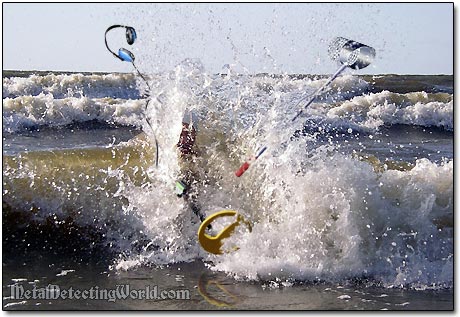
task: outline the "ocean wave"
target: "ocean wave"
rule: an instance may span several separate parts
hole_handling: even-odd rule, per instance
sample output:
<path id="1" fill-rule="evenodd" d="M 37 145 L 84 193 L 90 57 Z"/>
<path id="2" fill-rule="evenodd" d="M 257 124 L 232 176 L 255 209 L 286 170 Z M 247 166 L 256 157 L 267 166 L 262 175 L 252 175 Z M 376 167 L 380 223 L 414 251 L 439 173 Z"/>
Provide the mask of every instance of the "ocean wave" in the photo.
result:
<path id="1" fill-rule="evenodd" d="M 10 133 L 33 127 L 44 125 L 53 127 L 65 125 L 76 122 L 83 122 L 95 120 L 124 125 L 141 126 L 146 101 L 141 99 L 132 100 L 116 99 L 110 97 L 93 99 L 86 97 L 70 97 L 62 99 L 57 99 L 51 94 L 40 93 L 38 96 L 24 96 L 3 99 L 3 131 Z"/>
<path id="2" fill-rule="evenodd" d="M 36 96 L 42 94 L 52 94 L 54 98 L 77 97 L 85 96 L 92 98 L 98 98 L 107 97 L 127 99 L 138 99 L 140 96 L 136 82 L 136 76 L 132 74 L 112 74 L 100 75 L 94 74 L 90 75 L 78 74 L 63 74 L 33 75 L 33 74 L 28 77 L 3 77 L 3 81 L 2 85 L 3 91 L 3 98 L 14 98 L 27 95 Z"/>
<path id="3" fill-rule="evenodd" d="M 294 141 L 281 156 L 266 156 L 241 179 L 231 177 L 239 162 L 233 159 L 230 151 L 217 139 L 198 148 L 202 155 L 194 160 L 193 169 L 199 180 L 195 185 L 198 205 L 206 216 L 223 208 L 236 209 L 254 224 L 252 233 L 240 231 L 225 242 L 225 246 L 238 245 L 239 251 L 219 256 L 206 254 L 199 245 L 196 237 L 199 221 L 185 201 L 176 197 L 173 192 L 176 175 L 172 174 L 166 179 L 158 177 L 159 170 L 152 168 L 154 150 L 148 136 L 144 134 L 125 143 L 104 149 L 84 149 L 24 153 L 16 157 L 4 157 L 3 201 L 14 209 L 27 213 L 36 220 L 73 221 L 103 230 L 113 246 L 125 255 L 118 258 L 114 267 L 124 269 L 143 264 L 159 265 L 203 259 L 214 269 L 224 271 L 238 278 L 274 283 L 321 280 L 339 282 L 349 279 L 366 279 L 387 287 L 437 288 L 452 287 L 453 220 L 453 160 L 446 160 L 439 164 L 423 159 L 417 160 L 415 165 L 390 169 L 390 164 L 377 170 L 373 163 L 347 155 L 336 153 L 333 148 L 322 146 L 313 151 L 308 159 L 294 159 L 304 151 L 301 140 Z"/>
<path id="4" fill-rule="evenodd" d="M 121 193 L 127 180 L 133 186 L 141 186 L 149 181 L 148 170 L 154 163 L 155 150 L 145 138 L 137 137 L 132 140 L 104 148 L 93 148 L 26 152 L 16 156 L 3 156 L 3 188 L 2 197 L 4 213 L 12 212 L 17 226 L 45 225 L 49 222 L 54 226 L 72 225 L 101 232 L 114 252 L 129 252 L 133 248 L 132 244 L 137 238 L 142 239 L 143 222 L 137 215 L 128 213 L 126 198 Z"/>
<path id="5" fill-rule="evenodd" d="M 315 163 L 299 177 L 278 177 L 286 174 L 290 168 L 278 164 L 263 172 L 277 177 L 259 176 L 249 181 L 259 184 L 263 178 L 265 185 L 259 194 L 265 199 L 265 208 L 253 212 L 263 215 L 254 225 L 251 233 L 241 233 L 229 239 L 226 245 L 238 245 L 240 250 L 223 256 L 210 256 L 214 269 L 227 272 L 236 278 L 270 282 L 277 284 L 291 284 L 297 281 L 321 281 L 337 282 L 349 279 L 366 279 L 387 287 L 436 288 L 453 287 L 453 160 L 437 165 L 425 159 L 418 160 L 414 168 L 404 171 L 388 170 L 377 174 L 368 163 L 358 161 L 346 156 L 336 154 L 328 159 L 320 155 Z M 251 210 L 244 210 L 243 215 L 251 214 Z"/>
<path id="6" fill-rule="evenodd" d="M 40 125 L 61 126 L 74 122 L 83 122 L 94 119 L 108 122 L 141 126 L 139 120 L 141 99 L 136 84 L 136 77 L 131 74 L 97 75 L 85 75 L 81 74 L 61 75 L 50 74 L 41 76 L 33 75 L 26 77 L 3 77 L 3 131 L 16 132 Z M 168 108 L 180 109 L 187 107 L 210 108 L 203 113 L 219 112 L 233 121 L 239 119 L 238 124 L 250 126 L 255 123 L 259 114 L 280 102 L 286 105 L 287 109 L 279 110 L 293 113 L 292 104 L 297 102 L 324 84 L 327 79 L 314 77 L 298 79 L 287 76 L 276 77 L 269 75 L 207 75 L 199 61 L 191 59 L 187 59 L 176 66 L 174 70 L 168 73 L 154 75 L 155 81 L 149 82 L 157 88 L 151 92 L 153 100 Z M 355 76 L 346 75 L 337 79 L 321 99 L 327 102 L 342 101 L 367 91 L 369 87 L 367 82 Z"/>
<path id="7" fill-rule="evenodd" d="M 333 125 L 340 127 L 345 127 L 348 125 L 354 129 L 360 129 L 368 131 L 373 131 L 383 126 L 400 124 L 442 128 L 448 130 L 453 130 L 453 96 L 446 93 L 429 94 L 425 92 L 416 92 L 404 94 L 394 93 L 387 91 L 377 93 L 373 93 L 355 97 L 334 105 L 327 104 L 317 105 L 311 108 L 309 113 L 318 117 Z"/>
<path id="8" fill-rule="evenodd" d="M 159 81 L 147 113 L 154 121 L 153 128 L 160 145 L 160 165 L 155 169 L 151 131 L 122 144 L 105 148 L 62 150 L 20 153 L 15 156 L 4 156 L 3 201 L 10 207 L 30 216 L 35 221 L 60 221 L 70 218 L 79 224 L 93 226 L 105 231 L 106 237 L 121 250 L 115 267 L 121 269 L 143 264 L 156 265 L 204 259 L 213 269 L 227 272 L 237 278 L 278 283 L 282 282 L 322 280 L 340 282 L 350 279 L 371 279 L 375 284 L 390 287 L 442 288 L 453 287 L 453 159 L 438 164 L 426 159 L 418 159 L 414 166 L 399 166 L 397 171 L 390 169 L 391 165 L 375 168 L 375 164 L 344 153 L 319 141 L 314 148 L 307 147 L 307 141 L 317 141 L 311 136 L 291 139 L 294 127 L 289 119 L 299 110 L 294 107 L 298 101 L 322 85 L 326 79 L 294 79 L 287 77 L 231 75 L 211 76 L 205 73 L 201 64 L 195 61 L 185 61 Z M 386 91 L 364 94 L 369 84 L 353 76 L 345 76 L 338 79 L 328 92 L 313 103 L 305 115 L 330 122 L 332 127 L 350 127 L 374 131 L 383 125 L 401 123 L 453 128 L 453 95 L 418 93 L 399 94 Z M 98 120 L 140 126 L 146 100 L 130 100 L 123 98 L 57 97 L 41 90 L 37 95 L 24 95 L 3 99 L 3 131 L 20 131 L 24 126 L 43 125 L 65 125 L 74 121 Z M 173 191 L 175 181 L 190 171 L 196 178 L 197 204 L 206 216 L 221 209 L 236 209 L 254 224 L 252 233 L 240 232 L 226 241 L 226 245 L 238 245 L 240 250 L 219 257 L 205 253 L 196 238 L 199 221 L 185 200 L 177 198 Z M 181 130 L 181 116 L 186 108 L 195 110 L 200 121 L 196 144 L 197 155 L 190 161 L 179 160 L 176 146 Z M 244 155 L 252 152 L 261 143 L 270 147 L 242 178 L 233 177 Z"/>

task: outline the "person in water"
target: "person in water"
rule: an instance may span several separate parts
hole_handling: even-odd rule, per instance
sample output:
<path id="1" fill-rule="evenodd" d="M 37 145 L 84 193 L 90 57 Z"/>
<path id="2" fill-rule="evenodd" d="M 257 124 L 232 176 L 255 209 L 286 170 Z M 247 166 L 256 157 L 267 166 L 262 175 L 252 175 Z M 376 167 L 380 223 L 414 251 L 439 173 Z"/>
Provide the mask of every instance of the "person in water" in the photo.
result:
<path id="1" fill-rule="evenodd" d="M 179 180 L 176 181 L 176 195 L 183 198 L 189 205 L 192 211 L 199 217 L 202 222 L 206 217 L 201 213 L 200 208 L 197 203 L 197 195 L 196 191 L 193 191 L 191 187 L 197 178 L 197 176 L 193 168 L 194 165 L 193 160 L 193 156 L 197 154 L 195 147 L 195 145 L 198 129 L 198 120 L 195 112 L 186 110 L 182 120 L 182 128 L 177 145 L 179 151 L 182 174 Z"/>
<path id="2" fill-rule="evenodd" d="M 192 111 L 186 110 L 182 121 L 182 129 L 177 146 L 181 154 L 181 157 L 185 159 L 191 155 L 196 154 L 193 148 L 196 140 L 196 135 L 198 127 L 196 114 Z"/>

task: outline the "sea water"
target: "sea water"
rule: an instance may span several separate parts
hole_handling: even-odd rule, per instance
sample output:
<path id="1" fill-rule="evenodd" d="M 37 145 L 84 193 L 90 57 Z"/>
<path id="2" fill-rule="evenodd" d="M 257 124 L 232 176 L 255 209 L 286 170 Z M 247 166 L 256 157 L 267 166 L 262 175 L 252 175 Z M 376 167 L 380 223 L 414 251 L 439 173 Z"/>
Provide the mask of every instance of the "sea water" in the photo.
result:
<path id="1" fill-rule="evenodd" d="M 320 309 L 453 309 L 453 76 L 359 76 L 346 72 L 293 123 L 297 102 L 326 82 L 326 76 L 258 74 L 210 74 L 198 60 L 187 59 L 168 72 L 148 75 L 151 91 L 132 74 L 33 72 L 3 72 L 3 309 Z M 174 182 L 192 169 L 196 204 L 205 216 L 223 209 L 236 210 L 253 225 L 250 233 L 243 225 L 223 244 L 226 250 L 238 245 L 239 250 L 215 256 L 204 251 L 196 240 L 199 221 L 187 201 L 174 195 Z M 188 289 L 190 299 L 148 300 L 16 299 L 11 296 L 12 287 L 37 288 L 51 284 L 79 289 L 101 288 L 112 289 L 124 284 L 139 289 L 154 285 L 166 290 Z M 184 163 L 177 150 L 183 112 L 190 109 L 200 118 L 194 155 Z M 239 179 L 233 174 L 239 167 L 263 145 L 269 149 Z M 160 144 L 157 154 L 154 139 Z"/>

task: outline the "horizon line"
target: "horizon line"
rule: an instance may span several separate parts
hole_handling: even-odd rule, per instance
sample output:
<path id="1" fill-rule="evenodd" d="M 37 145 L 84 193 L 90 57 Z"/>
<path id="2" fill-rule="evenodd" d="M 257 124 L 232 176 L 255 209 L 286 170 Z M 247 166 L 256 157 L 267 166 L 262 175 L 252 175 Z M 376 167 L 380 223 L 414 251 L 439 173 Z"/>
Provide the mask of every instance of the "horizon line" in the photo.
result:
<path id="1" fill-rule="evenodd" d="M 41 73 L 56 73 L 87 74 L 135 74 L 135 72 L 103 71 L 84 71 L 62 70 L 24 70 L 6 69 L 2 69 L 2 78 L 5 72 L 17 72 L 32 73 L 36 72 Z M 422 73 L 387 73 L 369 74 L 363 73 L 365 74 L 351 74 L 357 76 L 386 76 L 390 75 L 399 76 L 453 76 L 453 74 L 439 73 L 426 74 Z M 279 73 L 257 72 L 249 75 L 261 75 L 290 76 L 324 76 L 331 75 L 328 73 L 321 74 L 307 73 Z M 226 76 L 226 73 L 213 73 L 213 75 L 217 75 Z M 237 75 L 246 75 L 243 73 L 234 73 Z M 162 74 L 160 72 L 154 74 Z"/>

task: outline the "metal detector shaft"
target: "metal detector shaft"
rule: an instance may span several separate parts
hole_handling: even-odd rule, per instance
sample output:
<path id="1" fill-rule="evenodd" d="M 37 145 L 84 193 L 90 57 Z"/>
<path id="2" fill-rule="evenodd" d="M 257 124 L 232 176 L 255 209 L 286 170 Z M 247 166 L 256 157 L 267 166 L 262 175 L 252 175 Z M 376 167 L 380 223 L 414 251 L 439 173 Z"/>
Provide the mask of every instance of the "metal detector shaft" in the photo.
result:
<path id="1" fill-rule="evenodd" d="M 295 107 L 299 106 L 301 102 L 307 101 L 301 110 L 296 114 L 292 120 L 293 123 L 315 99 L 318 95 L 324 91 L 331 83 L 335 79 L 348 67 L 358 70 L 367 67 L 372 62 L 375 57 L 375 49 L 371 47 L 358 42 L 341 37 L 335 37 L 328 47 L 328 52 L 332 60 L 337 61 L 343 65 L 327 80 L 325 84 L 309 96 L 305 98 L 301 98 Z M 235 174 L 239 178 L 249 167 L 249 163 L 247 160 Z M 266 147 L 264 147 L 255 158 L 256 159 L 265 151 Z"/>
<path id="2" fill-rule="evenodd" d="M 318 89 L 311 95 L 306 98 L 309 98 L 306 104 L 296 115 L 292 120 L 292 122 L 296 120 L 310 104 L 314 101 L 317 96 L 318 95 L 324 91 L 324 89 L 330 85 L 334 79 L 338 77 L 348 66 L 349 65 L 343 64 L 327 81 L 323 86 Z M 246 160 L 241 166 L 235 173 L 236 176 L 239 177 L 243 175 L 245 171 L 249 169 L 250 163 Z M 256 155 L 254 160 L 256 160 L 259 156 L 263 154 L 267 148 L 267 146 L 264 146 L 260 152 Z M 302 102 L 306 99 L 302 98 L 296 105 L 296 107 Z"/>
<path id="3" fill-rule="evenodd" d="M 349 66 L 345 64 L 343 64 L 327 81 L 323 86 L 318 89 L 311 95 L 310 95 L 308 100 L 305 106 L 296 114 L 292 120 L 293 123 L 303 112 L 315 99 L 318 95 L 324 91 L 332 82 L 334 80 Z M 296 107 L 303 101 L 306 99 L 302 99 L 297 103 Z"/>

